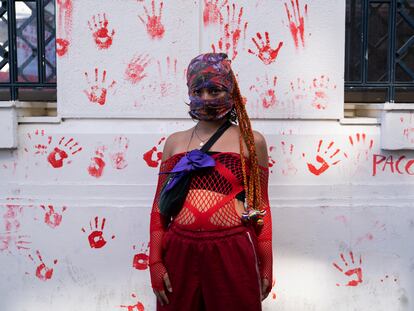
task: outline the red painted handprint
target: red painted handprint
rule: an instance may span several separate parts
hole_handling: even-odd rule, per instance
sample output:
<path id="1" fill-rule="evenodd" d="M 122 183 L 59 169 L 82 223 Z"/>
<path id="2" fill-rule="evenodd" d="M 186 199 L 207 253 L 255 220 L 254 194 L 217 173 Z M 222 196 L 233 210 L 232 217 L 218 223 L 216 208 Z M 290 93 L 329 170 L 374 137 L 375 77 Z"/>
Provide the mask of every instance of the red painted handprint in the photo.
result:
<path id="1" fill-rule="evenodd" d="M 324 75 L 319 76 L 321 77 L 315 78 L 314 78 L 310 87 L 310 90 L 313 95 L 312 105 L 315 109 L 322 110 L 326 109 L 326 108 L 329 103 L 329 97 L 328 92 L 329 94 L 330 90 L 336 89 L 336 85 L 332 85 L 330 81 L 329 77 L 328 77 Z"/>
<path id="2" fill-rule="evenodd" d="M 140 252 L 134 255 L 133 260 L 132 266 L 136 269 L 139 270 L 145 270 L 148 268 L 149 262 L 149 258 L 148 254 L 149 248 L 149 244 L 148 242 L 145 248 L 145 244 L 144 242 L 141 246 Z M 133 247 L 134 251 L 136 248 L 136 247 L 134 244 Z"/>
<path id="3" fill-rule="evenodd" d="M 134 305 L 120 305 L 121 308 L 127 308 L 127 311 L 143 311 L 145 310 L 144 306 L 141 302 L 137 301 Z M 137 297 L 136 294 L 132 293 L 131 296 L 132 298 L 136 298 Z"/>
<path id="4" fill-rule="evenodd" d="M 305 44 L 305 34 L 304 36 L 305 29 L 304 18 L 301 14 L 301 8 L 300 10 L 299 0 L 290 0 L 292 13 L 290 10 L 286 1 L 284 4 L 288 18 L 290 31 L 296 48 L 300 47 L 299 46 L 299 37 L 304 48 Z M 304 7 L 305 15 L 307 15 L 307 3 Z"/>
<path id="5" fill-rule="evenodd" d="M 129 146 L 129 139 L 125 136 L 121 135 L 121 136 L 115 138 L 114 140 L 112 152 L 110 154 L 112 165 L 115 169 L 119 169 L 117 170 L 123 169 L 128 166 L 128 164 L 126 158 L 126 153 Z"/>
<path id="6" fill-rule="evenodd" d="M 72 28 L 73 6 L 72 0 L 57 0 L 57 10 L 58 12 L 57 16 L 57 20 L 58 28 L 57 26 L 56 47 L 56 54 L 61 57 L 67 54 L 70 44 Z"/>
<path id="7" fill-rule="evenodd" d="M 44 130 L 43 129 L 41 130 L 37 129 L 32 133 L 27 133 L 27 136 L 30 142 L 33 142 L 33 154 L 36 155 L 43 155 L 47 154 L 49 148 L 52 141 L 52 136 L 48 136 L 46 135 Z M 25 152 L 29 152 L 28 148 L 24 148 Z"/>
<path id="8" fill-rule="evenodd" d="M 88 235 L 88 239 L 90 247 L 98 249 L 101 248 L 106 245 L 106 241 L 103 236 L 103 232 L 105 225 L 106 220 L 104 217 L 102 220 L 100 228 L 99 227 L 99 218 L 97 215 L 94 219 L 94 228 L 92 225 L 92 221 L 90 221 L 90 229 L 91 233 Z M 85 234 L 86 231 L 83 227 L 82 230 Z M 111 238 L 111 240 L 115 238 L 114 234 Z"/>
<path id="9" fill-rule="evenodd" d="M 48 205 L 47 207 L 44 205 L 40 205 L 41 208 L 46 212 L 44 218 L 44 222 L 49 226 L 52 228 L 55 228 L 60 225 L 60 224 L 62 220 L 62 215 L 63 214 L 55 212 L 54 207 L 53 205 Z M 64 206 L 62 208 L 62 213 L 68 208 Z"/>
<path id="10" fill-rule="evenodd" d="M 344 274 L 349 277 L 355 275 L 356 278 L 352 280 L 348 281 L 348 283 L 343 285 L 348 286 L 357 286 L 361 283 L 363 282 L 362 277 L 362 269 L 361 267 L 362 263 L 362 259 L 360 255 L 359 259 L 359 263 L 355 263 L 354 256 L 352 251 L 350 251 L 349 254 L 352 264 L 353 268 L 350 267 L 348 262 L 346 260 L 343 253 L 340 254 L 340 257 L 345 267 L 340 267 L 338 264 L 334 262 L 333 265 L 334 267 Z M 340 286 L 340 283 L 335 285 Z M 345 271 L 343 270 L 348 269 Z"/>
<path id="11" fill-rule="evenodd" d="M 289 143 L 289 147 L 287 147 L 287 143 L 285 141 L 281 141 L 282 153 L 283 161 L 281 162 L 285 164 L 284 165 L 282 169 L 282 174 L 286 176 L 292 175 L 296 175 L 296 174 L 298 170 L 295 165 L 293 159 L 292 159 L 294 151 L 294 145 Z"/>
<path id="12" fill-rule="evenodd" d="M 145 72 L 146 67 L 147 67 L 150 62 L 149 56 L 148 54 L 144 55 L 140 54 L 142 55 L 134 56 L 134 57 L 129 63 L 125 71 L 125 79 L 132 83 L 132 84 L 136 84 L 138 83 L 147 76 Z"/>
<path id="13" fill-rule="evenodd" d="M 221 11 L 221 9 L 225 7 L 227 5 L 228 1 L 229 0 L 222 0 L 221 4 L 219 4 L 219 0 L 204 0 L 204 4 L 203 17 L 204 25 L 207 26 L 210 24 L 223 24 L 223 17 Z"/>
<path id="14" fill-rule="evenodd" d="M 356 134 L 348 136 L 349 142 L 351 148 L 356 148 L 356 150 L 352 152 L 352 155 L 354 155 L 354 164 L 358 164 L 360 162 L 361 158 L 361 154 L 364 154 L 365 158 L 365 161 L 369 160 L 369 154 L 372 153 L 372 150 L 374 142 L 372 138 L 371 140 L 370 138 L 369 143 L 366 139 L 366 134 L 364 133 L 356 133 Z M 345 157 L 348 158 L 348 154 L 344 153 Z"/>
<path id="15" fill-rule="evenodd" d="M 276 86 L 277 82 L 277 78 L 275 75 L 270 83 L 269 78 L 267 74 L 266 74 L 263 82 L 258 76 L 256 79 L 256 85 L 252 85 L 249 89 L 252 91 L 253 90 L 258 94 L 262 105 L 265 109 L 275 106 L 277 103 L 277 99 L 275 91 Z"/>
<path id="16" fill-rule="evenodd" d="M 88 167 L 88 172 L 90 176 L 98 178 L 102 176 L 104 169 L 106 164 L 104 160 L 104 153 L 106 150 L 106 146 L 100 146 L 96 148 L 95 153 L 95 157 L 91 158 L 91 162 L 89 166 Z"/>
<path id="17" fill-rule="evenodd" d="M 111 46 L 113 42 L 113 38 L 115 34 L 115 30 L 109 31 L 108 28 L 108 20 L 104 12 L 102 18 L 100 13 L 96 18 L 95 14 L 92 18 L 92 21 L 88 21 L 88 26 L 92 33 L 96 46 L 100 49 L 107 49 Z"/>
<path id="18" fill-rule="evenodd" d="M 48 155 L 47 159 L 50 164 L 55 168 L 59 168 L 63 167 L 64 163 L 64 162 L 67 158 L 67 164 L 70 164 L 71 162 L 69 159 L 71 155 L 74 155 L 81 151 L 82 151 L 82 147 L 79 146 L 78 142 L 74 141 L 74 139 L 70 137 L 67 141 L 64 136 L 62 137 L 59 142 L 52 152 Z"/>
<path id="19" fill-rule="evenodd" d="M 64 56 L 68 51 L 70 43 L 69 40 L 61 38 L 56 38 L 56 54 L 60 57 Z"/>
<path id="20" fill-rule="evenodd" d="M 258 51 L 258 53 L 257 53 L 250 49 L 248 49 L 248 52 L 258 57 L 263 63 L 267 65 L 273 63 L 276 59 L 282 46 L 284 42 L 280 41 L 277 47 L 273 49 L 270 44 L 269 32 L 265 32 L 265 41 L 263 41 L 262 35 L 258 32 L 256 35 L 258 39 L 259 41 L 260 39 L 260 45 L 257 41 L 253 36 L 252 40 L 256 47 Z"/>
<path id="21" fill-rule="evenodd" d="M 402 124 L 404 128 L 403 129 L 403 136 L 406 141 L 411 144 L 414 144 L 414 113 L 410 112 L 409 117 L 406 116 L 400 117 L 400 121 Z"/>
<path id="22" fill-rule="evenodd" d="M 161 22 L 163 5 L 163 1 L 160 2 L 159 11 L 159 15 L 156 15 L 155 10 L 155 0 L 151 0 L 152 13 L 151 17 L 146 6 L 144 4 L 144 10 L 148 21 L 144 21 L 144 20 L 140 15 L 139 18 L 146 27 L 148 35 L 153 39 L 160 39 L 164 36 L 165 30 L 164 26 Z"/>
<path id="23" fill-rule="evenodd" d="M 297 78 L 297 79 L 290 82 L 289 87 L 289 91 L 284 94 L 288 95 L 290 102 L 300 105 L 307 103 L 308 95 L 308 90 L 306 86 L 306 84 L 304 80 L 300 78 Z"/>
<path id="24" fill-rule="evenodd" d="M 217 50 L 227 53 L 232 60 L 234 60 L 238 53 L 237 49 L 240 38 L 243 30 L 243 37 L 245 37 L 246 31 L 248 24 L 246 21 L 243 26 L 242 25 L 243 7 L 240 8 L 236 21 L 236 13 L 237 11 L 236 6 L 233 2 L 232 6 L 228 5 L 226 6 L 227 10 L 227 16 L 226 23 L 224 24 L 222 37 L 219 40 L 217 46 Z M 216 47 L 213 43 L 212 46 L 213 52 L 216 52 Z M 230 56 L 230 50 L 233 53 Z"/>
<path id="25" fill-rule="evenodd" d="M 330 142 L 328 146 L 324 152 L 321 152 L 321 147 L 323 143 L 323 142 L 322 138 L 319 142 L 317 150 L 317 154 L 315 158 L 317 163 L 318 163 L 317 166 L 311 163 L 307 162 L 307 165 L 310 172 L 315 175 L 318 176 L 323 173 L 330 167 L 339 163 L 341 161 L 339 160 L 335 161 L 335 157 L 339 155 L 340 149 L 330 149 L 333 147 L 334 143 L 333 141 Z M 302 156 L 305 157 L 305 153 L 303 153 Z M 327 152 L 331 152 L 330 156 Z"/>
<path id="26" fill-rule="evenodd" d="M 87 72 L 84 73 L 87 83 L 89 87 L 89 90 L 84 90 L 84 92 L 87 96 L 89 101 L 92 103 L 97 103 L 100 105 L 105 105 L 107 97 L 108 90 L 113 88 L 116 83 L 117 82 L 113 80 L 109 86 L 107 86 L 106 81 L 106 70 L 103 70 L 102 79 L 99 83 L 98 78 L 98 68 L 95 68 L 94 73 L 95 71 L 95 79 L 93 83 L 90 81 L 89 76 Z"/>
<path id="27" fill-rule="evenodd" d="M 174 58 L 172 61 L 169 56 L 167 56 L 166 61 L 163 65 L 160 61 L 157 61 L 159 77 L 160 82 L 159 83 L 159 90 L 162 96 L 164 97 L 170 95 L 174 88 L 175 90 L 174 85 L 177 81 L 177 59 Z M 164 70 L 161 69 L 164 68 Z"/>
<path id="28" fill-rule="evenodd" d="M 52 268 L 47 267 L 45 263 L 44 263 L 41 255 L 39 251 L 37 249 L 36 254 L 38 259 L 40 263 L 37 267 L 35 272 L 36 276 L 39 280 L 46 281 L 52 278 L 54 269 Z M 29 258 L 34 262 L 36 262 L 32 255 L 28 255 Z M 57 264 L 57 260 L 53 260 L 54 264 Z"/>
<path id="29" fill-rule="evenodd" d="M 158 151 L 158 148 L 161 144 L 166 138 L 164 137 L 162 137 L 158 143 L 158 145 L 153 147 L 148 151 L 143 154 L 143 158 L 149 167 L 158 167 L 158 165 L 161 161 L 163 153 L 161 152 L 163 151 Z M 153 156 L 154 154 L 156 155 L 156 159 L 153 160 Z"/>

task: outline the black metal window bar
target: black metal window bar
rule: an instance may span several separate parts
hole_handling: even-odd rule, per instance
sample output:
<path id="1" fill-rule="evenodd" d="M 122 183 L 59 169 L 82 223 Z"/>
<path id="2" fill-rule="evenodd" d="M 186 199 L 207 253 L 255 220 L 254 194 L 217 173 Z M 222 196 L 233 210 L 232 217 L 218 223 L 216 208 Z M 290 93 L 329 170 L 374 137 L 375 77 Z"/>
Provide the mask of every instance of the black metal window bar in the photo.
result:
<path id="1" fill-rule="evenodd" d="M 56 70 L 55 17 L 55 0 L 28 0 L 24 1 L 16 0 L 0 0 L 0 100 L 43 101 L 56 101 Z"/>
<path id="2" fill-rule="evenodd" d="M 346 0 L 346 41 L 345 64 L 345 102 L 352 103 L 382 103 L 386 102 L 397 103 L 414 103 L 414 0 Z"/>

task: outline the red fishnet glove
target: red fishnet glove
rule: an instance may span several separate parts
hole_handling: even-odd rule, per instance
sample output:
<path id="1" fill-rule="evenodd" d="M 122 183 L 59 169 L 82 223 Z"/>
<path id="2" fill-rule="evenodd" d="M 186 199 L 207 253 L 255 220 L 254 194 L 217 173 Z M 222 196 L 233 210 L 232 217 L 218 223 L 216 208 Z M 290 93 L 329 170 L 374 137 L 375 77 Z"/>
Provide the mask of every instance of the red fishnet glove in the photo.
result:
<path id="1" fill-rule="evenodd" d="M 166 230 L 165 227 L 165 218 L 160 214 L 158 205 L 161 191 L 164 183 L 168 177 L 168 174 L 160 174 L 159 176 L 151 213 L 150 226 L 150 240 L 149 263 L 150 272 L 151 278 L 152 288 L 159 291 L 164 289 L 163 277 L 167 271 L 163 263 L 162 244 L 164 234 Z M 164 172 L 172 170 L 175 165 L 181 157 L 179 156 L 172 156 L 160 164 L 160 172 Z"/>
<path id="2" fill-rule="evenodd" d="M 271 212 L 269 203 L 268 192 L 268 187 L 269 171 L 268 167 L 259 166 L 260 181 L 261 195 L 261 202 L 259 208 L 260 210 L 264 209 L 266 211 L 266 215 L 263 218 L 264 224 L 257 236 L 258 238 L 258 254 L 260 262 L 260 271 L 262 279 L 267 278 L 270 285 L 272 282 L 272 269 L 273 265 L 272 254 L 272 225 Z"/>

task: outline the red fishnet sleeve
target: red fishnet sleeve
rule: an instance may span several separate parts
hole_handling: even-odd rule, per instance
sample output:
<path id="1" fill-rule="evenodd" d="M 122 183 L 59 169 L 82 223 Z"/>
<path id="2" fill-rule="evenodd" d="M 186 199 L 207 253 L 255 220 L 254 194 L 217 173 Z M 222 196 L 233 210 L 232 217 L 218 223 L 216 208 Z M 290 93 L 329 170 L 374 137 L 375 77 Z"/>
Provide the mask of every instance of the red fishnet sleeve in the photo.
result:
<path id="1" fill-rule="evenodd" d="M 263 219 L 264 220 L 264 224 L 262 228 L 258 234 L 258 254 L 260 262 L 260 270 L 262 279 L 267 278 L 271 285 L 272 279 L 272 237 L 272 223 L 270 205 L 269 206 L 268 187 L 269 171 L 268 167 L 259 166 L 260 179 L 261 195 L 261 199 L 260 210 L 264 209 L 267 212 Z"/>
<path id="2" fill-rule="evenodd" d="M 150 222 L 150 240 L 149 261 L 149 265 L 151 278 L 152 288 L 156 290 L 164 290 L 163 279 L 163 275 L 167 272 L 163 262 L 162 246 L 162 242 L 165 231 L 166 230 L 164 224 L 166 219 L 159 213 L 159 199 L 161 190 L 164 183 L 168 176 L 168 174 L 159 174 L 157 186 L 152 208 Z M 178 156 L 173 156 L 161 163 L 160 168 L 160 172 L 164 172 L 172 170 L 179 158 Z"/>

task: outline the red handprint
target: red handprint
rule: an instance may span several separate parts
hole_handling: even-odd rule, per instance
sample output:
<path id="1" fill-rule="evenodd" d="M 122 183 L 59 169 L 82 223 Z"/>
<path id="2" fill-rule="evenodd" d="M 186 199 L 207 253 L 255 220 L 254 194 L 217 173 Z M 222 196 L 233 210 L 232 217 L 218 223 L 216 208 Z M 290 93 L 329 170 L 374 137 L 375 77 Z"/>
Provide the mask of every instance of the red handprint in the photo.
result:
<path id="1" fill-rule="evenodd" d="M 69 138 L 65 143 L 65 137 L 62 137 L 59 142 L 58 144 L 51 153 L 47 156 L 48 162 L 53 166 L 51 167 L 58 168 L 63 167 L 64 161 L 70 157 L 70 155 L 74 155 L 79 152 L 83 150 L 82 149 L 77 142 L 75 142 L 73 138 Z M 71 163 L 70 159 L 67 163 L 67 165 Z"/>
<path id="2" fill-rule="evenodd" d="M 400 117 L 400 121 L 403 125 L 404 126 L 403 131 L 403 135 L 405 139 L 408 143 L 413 144 L 414 142 L 414 114 L 411 112 L 410 111 L 409 117 Z"/>
<path id="3" fill-rule="evenodd" d="M 60 214 L 56 212 L 55 213 L 54 207 L 53 205 L 49 205 L 48 204 L 47 209 L 45 205 L 40 205 L 41 208 L 46 212 L 44 218 L 44 222 L 49 226 L 52 228 L 57 228 L 55 227 L 59 226 L 62 220 L 62 214 Z M 62 213 L 68 208 L 64 206 L 62 208 Z"/>
<path id="4" fill-rule="evenodd" d="M 299 0 L 291 0 L 291 8 L 293 12 L 293 17 L 291 12 L 292 11 L 290 11 L 286 2 L 284 4 L 288 18 L 290 31 L 296 48 L 298 48 L 299 44 L 299 36 L 303 47 L 305 46 L 305 38 L 304 33 L 305 31 L 304 18 L 301 14 L 300 6 L 299 4 Z M 306 16 L 307 14 L 307 3 L 304 7 L 305 13 Z"/>
<path id="5" fill-rule="evenodd" d="M 59 57 L 64 56 L 67 52 L 69 48 L 70 42 L 66 39 L 60 38 L 56 38 L 56 52 Z"/>
<path id="6" fill-rule="evenodd" d="M 254 37 L 252 39 L 258 51 L 258 54 L 252 50 L 248 48 L 248 52 L 258 57 L 263 63 L 267 65 L 273 63 L 276 59 L 280 50 L 283 45 L 282 41 L 279 42 L 278 46 L 274 49 L 271 47 L 270 42 L 269 33 L 265 31 L 265 41 L 263 41 L 262 35 L 258 32 L 256 35 L 257 37 L 260 41 L 260 45 Z"/>
<path id="7" fill-rule="evenodd" d="M 37 249 L 36 254 L 40 263 L 37 267 L 35 273 L 37 278 L 43 281 L 46 281 L 52 278 L 53 274 L 53 268 L 51 268 L 47 267 L 43 261 L 42 257 L 39 251 Z M 35 261 L 33 257 L 34 256 L 29 255 L 28 256 L 34 263 Z M 57 264 L 57 260 L 54 260 L 54 264 Z"/>
<path id="8" fill-rule="evenodd" d="M 319 76 L 321 77 L 315 78 L 314 78 L 310 87 L 310 90 L 313 94 L 312 106 L 317 109 L 320 110 L 325 110 L 329 102 L 329 97 L 327 93 L 328 93 L 330 89 L 336 89 L 336 85 L 332 85 L 330 81 L 329 77 L 328 77 L 324 75 Z"/>
<path id="9" fill-rule="evenodd" d="M 277 99 L 275 91 L 276 86 L 277 82 L 277 78 L 275 75 L 270 83 L 269 79 L 267 73 L 263 82 L 258 76 L 256 79 L 256 85 L 252 85 L 249 90 L 255 90 L 255 92 L 259 95 L 262 105 L 266 109 L 276 105 L 277 103 Z"/>
<path id="10" fill-rule="evenodd" d="M 347 286 L 357 286 L 361 283 L 363 282 L 362 277 L 362 269 L 361 267 L 362 263 L 362 259 L 360 255 L 359 262 L 359 267 L 355 267 L 347 270 L 348 271 L 344 271 L 345 268 L 342 268 L 338 265 L 334 261 L 333 266 L 341 272 L 343 272 L 347 277 L 354 275 L 356 276 L 356 279 L 348 281 L 348 283 L 344 285 Z M 340 257 L 346 268 L 350 265 L 349 264 L 345 259 L 345 258 L 342 252 L 340 255 Z M 350 257 L 352 262 L 352 265 L 356 265 L 355 264 L 354 256 L 352 251 L 350 251 L 349 254 Z M 340 283 L 335 285 L 340 286 Z"/>
<path id="11" fill-rule="evenodd" d="M 5 233 L 1 234 L 0 235 L 0 252 L 6 251 L 7 250 L 10 254 L 11 246 L 12 244 L 17 251 L 23 250 L 28 250 L 31 243 L 29 240 L 30 236 L 28 235 L 17 235 L 6 231 Z"/>
<path id="12" fill-rule="evenodd" d="M 287 152 L 287 144 L 285 141 L 281 141 L 283 162 L 285 164 L 283 168 L 282 169 L 282 174 L 286 176 L 291 175 L 296 175 L 296 174 L 298 170 L 296 167 L 292 158 L 294 150 L 294 145 L 289 143 L 289 147 Z"/>
<path id="13" fill-rule="evenodd" d="M 306 87 L 305 81 L 301 78 L 297 78 L 296 80 L 291 81 L 289 87 L 289 91 L 284 93 L 286 94 L 284 95 L 288 95 L 290 99 L 290 103 L 291 102 L 295 104 L 302 105 L 306 103 L 308 98 L 308 90 Z"/>
<path id="14" fill-rule="evenodd" d="M 143 158 L 149 167 L 157 167 L 162 158 L 163 153 L 160 151 L 158 151 L 158 148 L 162 142 L 167 138 L 163 137 L 162 137 L 158 143 L 158 145 L 153 147 L 148 151 L 143 154 Z M 156 159 L 154 160 L 152 159 L 154 154 L 156 154 Z"/>
<path id="15" fill-rule="evenodd" d="M 365 156 L 365 160 L 369 160 L 369 153 L 372 152 L 373 144 L 373 139 L 370 139 L 368 143 L 366 140 L 366 134 L 364 133 L 357 133 L 353 136 L 352 134 L 348 136 L 349 142 L 352 148 L 357 148 L 355 153 L 353 151 L 354 157 L 354 161 L 357 165 L 359 161 L 360 163 L 360 159 L 362 152 Z M 345 157 L 348 158 L 348 154 L 344 153 Z"/>
<path id="16" fill-rule="evenodd" d="M 127 311 L 143 311 L 145 310 L 144 306 L 141 302 L 137 301 L 136 304 L 132 305 L 120 305 L 121 308 L 127 308 Z M 131 296 L 132 298 L 136 298 L 137 297 L 136 294 L 132 293 Z"/>
<path id="17" fill-rule="evenodd" d="M 107 93 L 109 89 L 113 88 L 116 83 L 117 82 L 113 80 L 109 86 L 107 88 L 106 81 L 106 70 L 103 70 L 102 79 L 100 83 L 98 80 L 98 68 L 95 68 L 94 73 L 95 71 L 95 78 L 94 83 L 93 85 L 89 79 L 89 76 L 87 72 L 84 73 L 87 82 L 89 87 L 89 91 L 85 90 L 84 91 L 88 98 L 91 103 L 98 103 L 99 105 L 103 105 L 106 103 Z"/>
<path id="18" fill-rule="evenodd" d="M 57 20 L 58 28 L 57 26 L 56 48 L 56 52 L 59 57 L 61 57 L 67 54 L 70 44 L 72 28 L 73 5 L 72 0 L 57 0 L 57 12 L 58 10 Z"/>
<path id="19" fill-rule="evenodd" d="M 141 246 L 140 253 L 135 254 L 133 258 L 133 262 L 132 265 L 135 269 L 140 270 L 145 270 L 148 268 L 149 262 L 148 249 L 149 251 L 149 242 L 145 248 L 145 243 L 144 242 Z M 134 244 L 133 247 L 134 251 L 136 248 L 136 247 Z"/>
<path id="20" fill-rule="evenodd" d="M 173 59 L 173 61 L 172 62 L 169 56 L 167 56 L 166 61 L 166 65 L 162 66 L 160 61 L 157 61 L 159 76 L 160 84 L 159 82 L 160 92 L 163 97 L 168 96 L 174 88 L 174 83 L 176 83 L 177 79 L 177 59 Z M 163 72 L 162 67 L 164 67 L 164 75 Z"/>
<path id="21" fill-rule="evenodd" d="M 333 145 L 334 145 L 334 141 L 331 141 L 326 149 L 323 153 L 322 155 L 321 151 L 321 147 L 323 142 L 322 138 L 319 142 L 317 150 L 317 154 L 315 158 L 317 162 L 318 162 L 317 167 L 311 163 L 307 162 L 307 165 L 310 172 L 315 175 L 318 176 L 323 173 L 330 167 L 339 163 L 340 161 L 341 160 L 334 161 L 334 158 L 339 154 L 340 150 L 341 149 L 336 149 L 331 151 L 333 152 L 328 156 L 327 154 L 329 150 L 330 152 Z M 305 157 L 305 155 L 303 152 L 302 156 Z"/>
<path id="22" fill-rule="evenodd" d="M 161 22 L 162 15 L 163 1 L 160 2 L 159 11 L 159 15 L 157 16 L 155 12 L 155 0 L 151 0 L 152 13 L 151 17 L 146 6 L 144 4 L 144 10 L 147 17 L 146 23 L 140 15 L 139 18 L 145 26 L 146 25 L 147 32 L 152 39 L 161 39 L 165 33 L 165 29 L 162 23 Z"/>
<path id="23" fill-rule="evenodd" d="M 113 148 L 114 151 L 110 153 L 113 168 L 118 169 L 118 170 L 123 169 L 128 166 L 128 164 L 126 158 L 126 152 L 129 146 L 129 140 L 126 136 L 120 135 L 122 136 L 117 137 L 114 139 Z"/>
<path id="24" fill-rule="evenodd" d="M 101 19 L 101 14 L 97 14 L 97 19 L 95 15 L 92 17 L 92 21 L 88 21 L 88 25 L 90 30 L 91 30 L 94 40 L 98 49 L 107 49 L 111 46 L 113 42 L 113 38 L 115 34 L 115 30 L 109 31 L 108 28 L 108 23 L 109 23 L 105 13 L 103 13 L 103 17 Z"/>
<path id="25" fill-rule="evenodd" d="M 104 153 L 106 150 L 106 146 L 100 146 L 96 148 L 95 153 L 95 157 L 91 158 L 91 162 L 89 166 L 88 167 L 88 171 L 89 175 L 98 178 L 102 176 L 104 169 L 106 164 L 104 160 Z"/>
<path id="26" fill-rule="evenodd" d="M 33 149 L 35 155 L 44 155 L 47 153 L 48 149 L 49 148 L 52 141 L 52 136 L 46 136 L 45 132 L 42 128 L 42 130 L 36 129 L 32 134 L 27 132 L 27 136 L 29 140 L 34 142 Z M 24 148 L 25 152 L 29 152 L 28 148 Z"/>
<path id="27" fill-rule="evenodd" d="M 236 6 L 233 2 L 232 7 L 232 13 L 229 5 L 226 6 L 227 10 L 227 19 L 224 25 L 222 37 L 218 40 L 217 49 L 226 53 L 230 56 L 229 51 L 232 50 L 231 60 L 234 60 L 238 53 L 237 49 L 238 45 L 242 32 L 241 20 L 243 15 L 243 7 L 240 8 L 237 19 L 236 21 L 236 13 L 237 11 Z M 245 35 L 248 24 L 249 23 L 245 22 L 243 28 L 243 35 L 245 38 Z M 216 47 L 213 43 L 212 46 L 213 52 L 216 52 Z"/>
<path id="28" fill-rule="evenodd" d="M 219 6 L 219 0 L 204 0 L 204 4 L 203 17 L 204 25 L 207 26 L 210 24 L 217 24 L 215 23 L 223 24 L 223 17 L 221 11 L 221 9 L 227 5 L 228 1 L 229 0 L 223 0 L 221 4 Z"/>
<path id="29" fill-rule="evenodd" d="M 100 229 L 99 231 L 98 221 L 99 223 L 99 218 L 97 215 L 94 219 L 94 227 L 93 229 L 92 222 L 91 220 L 90 223 L 90 228 L 91 232 L 88 236 L 88 239 L 90 247 L 98 249 L 101 248 L 106 245 L 106 241 L 103 236 L 103 232 L 105 225 L 106 220 L 107 219 L 103 218 L 101 224 Z M 83 227 L 82 230 L 83 232 L 87 232 L 86 231 Z M 111 238 L 113 239 L 115 238 L 114 234 Z"/>
<path id="30" fill-rule="evenodd" d="M 144 55 L 140 54 L 142 55 L 134 56 L 134 57 L 129 63 L 125 71 L 125 79 L 129 81 L 133 84 L 137 84 L 138 83 L 144 78 L 147 76 L 145 72 L 145 70 L 150 61 L 148 54 Z"/>

